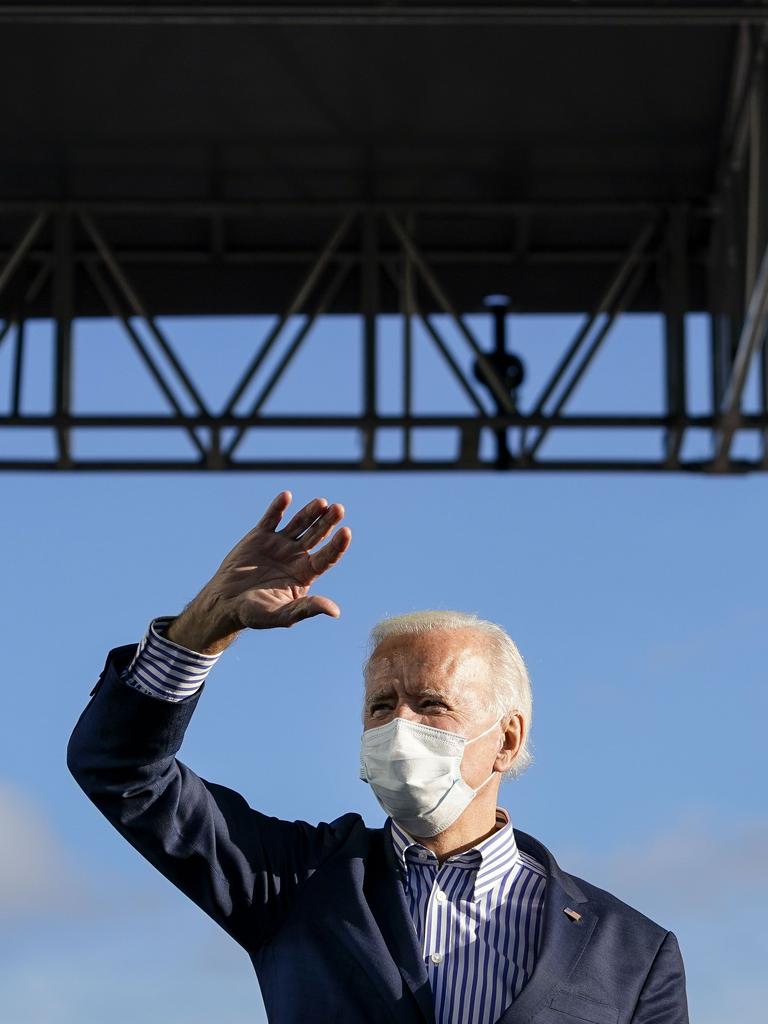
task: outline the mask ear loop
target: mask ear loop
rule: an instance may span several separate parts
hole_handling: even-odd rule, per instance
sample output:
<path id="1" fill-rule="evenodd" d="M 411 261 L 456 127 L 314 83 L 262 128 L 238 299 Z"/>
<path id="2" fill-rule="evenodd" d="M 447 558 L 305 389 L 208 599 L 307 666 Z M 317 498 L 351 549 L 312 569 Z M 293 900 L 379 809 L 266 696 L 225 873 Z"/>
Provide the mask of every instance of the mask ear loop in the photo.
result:
<path id="1" fill-rule="evenodd" d="M 484 786 L 493 778 L 497 771 L 493 770 L 486 780 L 479 785 L 474 791 L 474 795 L 477 795 Z"/>
<path id="2" fill-rule="evenodd" d="M 465 742 L 465 747 L 479 739 L 493 730 L 502 721 L 504 716 L 503 715 L 486 730 L 477 736 Z M 491 774 L 474 790 L 474 796 L 497 774 L 495 770 L 492 770 Z M 503 748 L 503 740 L 502 745 L 499 749 L 499 753 Z"/>
<path id="3" fill-rule="evenodd" d="M 474 742 L 490 732 L 503 720 L 503 714 L 488 728 L 477 736 L 465 741 L 465 746 L 466 746 Z"/>

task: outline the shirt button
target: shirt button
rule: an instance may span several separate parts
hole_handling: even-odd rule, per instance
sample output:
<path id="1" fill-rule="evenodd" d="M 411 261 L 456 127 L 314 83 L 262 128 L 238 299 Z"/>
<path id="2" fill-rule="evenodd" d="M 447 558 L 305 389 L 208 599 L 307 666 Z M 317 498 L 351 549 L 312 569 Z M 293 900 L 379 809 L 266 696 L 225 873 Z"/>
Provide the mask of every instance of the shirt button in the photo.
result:
<path id="1" fill-rule="evenodd" d="M 419 859 L 423 861 L 427 860 L 428 855 L 426 851 L 420 851 L 418 854 Z"/>
<path id="2" fill-rule="evenodd" d="M 436 895 L 436 899 L 439 903 L 443 903 L 447 900 L 446 894 L 442 891 L 437 891 Z"/>
<path id="3" fill-rule="evenodd" d="M 429 956 L 433 964 L 438 964 L 442 962 L 443 956 L 441 953 L 433 953 Z"/>

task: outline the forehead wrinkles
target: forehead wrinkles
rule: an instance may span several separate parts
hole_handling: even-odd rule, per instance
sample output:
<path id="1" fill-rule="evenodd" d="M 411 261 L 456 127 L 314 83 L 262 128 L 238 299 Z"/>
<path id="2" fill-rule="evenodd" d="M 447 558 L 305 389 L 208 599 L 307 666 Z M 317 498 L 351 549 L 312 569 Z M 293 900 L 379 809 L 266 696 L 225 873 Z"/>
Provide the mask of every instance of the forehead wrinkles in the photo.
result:
<path id="1" fill-rule="evenodd" d="M 485 701 L 488 665 L 481 646 L 477 643 L 465 642 L 460 646 L 431 644 L 427 646 L 416 644 L 397 646 L 388 644 L 371 658 L 365 690 L 370 694 L 380 694 L 400 688 L 407 693 L 441 693 L 452 698 L 456 705 L 474 706 Z"/>

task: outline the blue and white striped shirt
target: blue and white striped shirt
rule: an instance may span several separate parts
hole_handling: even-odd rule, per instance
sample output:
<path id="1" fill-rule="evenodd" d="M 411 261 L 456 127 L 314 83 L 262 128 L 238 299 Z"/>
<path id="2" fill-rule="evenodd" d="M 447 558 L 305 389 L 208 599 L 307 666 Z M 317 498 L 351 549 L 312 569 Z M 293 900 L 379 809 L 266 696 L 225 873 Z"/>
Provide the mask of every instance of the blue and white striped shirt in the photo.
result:
<path id="1" fill-rule="evenodd" d="M 431 985 L 437 1024 L 492 1024 L 517 997 L 531 975 L 540 946 L 546 879 L 545 868 L 534 858 L 518 849 L 509 815 L 503 808 L 496 808 L 498 830 L 471 849 L 447 858 L 444 863 L 390 819 L 392 839 L 415 931 Z M 151 697 L 177 702 L 193 696 L 221 655 L 203 655 L 171 642 L 163 635 L 172 617 L 154 618 L 121 679 Z"/>
<path id="2" fill-rule="evenodd" d="M 152 620 L 137 649 L 136 653 L 122 675 L 124 681 L 148 695 L 175 702 L 194 695 L 201 686 L 210 670 L 221 655 L 204 655 L 185 648 L 167 639 L 164 634 L 173 617 L 159 617 Z"/>
<path id="3" fill-rule="evenodd" d="M 497 808 L 497 831 L 471 849 L 449 857 L 443 862 L 392 821 L 392 836 L 398 862 L 402 867 L 406 895 L 432 989 L 437 1024 L 492 1024 L 516 998 L 531 975 L 540 945 L 546 876 L 545 869 L 535 859 L 518 849 L 509 815 L 504 808 Z"/>

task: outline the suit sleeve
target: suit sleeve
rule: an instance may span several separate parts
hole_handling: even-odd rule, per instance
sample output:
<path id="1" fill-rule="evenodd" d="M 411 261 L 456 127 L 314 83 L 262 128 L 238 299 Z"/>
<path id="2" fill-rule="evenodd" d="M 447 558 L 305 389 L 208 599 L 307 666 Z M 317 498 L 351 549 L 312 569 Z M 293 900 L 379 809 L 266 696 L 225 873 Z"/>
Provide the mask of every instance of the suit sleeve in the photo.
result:
<path id="1" fill-rule="evenodd" d="M 290 909 L 302 882 L 341 846 L 360 817 L 354 813 L 314 826 L 302 821 L 286 821 L 255 811 L 238 792 L 203 779 L 176 757 L 189 722 L 205 686 L 181 702 L 159 700 L 125 684 L 120 677 L 136 651 L 136 644 L 113 649 L 68 742 L 67 765 L 78 784 L 115 829 L 141 854 L 247 950 L 258 948 L 274 934 Z"/>
<path id="2" fill-rule="evenodd" d="M 684 966 L 678 943 L 674 933 L 668 932 L 657 953 L 640 994 L 634 1013 L 631 1019 L 631 1024 L 688 1024 L 689 1020 L 688 1013 Z"/>

